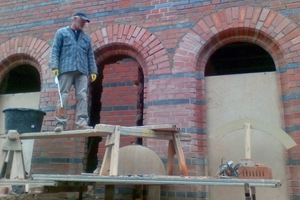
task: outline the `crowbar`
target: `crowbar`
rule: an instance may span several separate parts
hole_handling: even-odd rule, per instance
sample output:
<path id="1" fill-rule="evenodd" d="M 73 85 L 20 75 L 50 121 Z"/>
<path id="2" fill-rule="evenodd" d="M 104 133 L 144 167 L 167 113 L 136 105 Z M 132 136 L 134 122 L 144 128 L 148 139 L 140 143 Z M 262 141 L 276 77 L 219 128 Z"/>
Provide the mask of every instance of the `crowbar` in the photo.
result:
<path id="1" fill-rule="evenodd" d="M 61 108 L 63 108 L 63 105 L 62 98 L 60 90 L 60 86 L 58 78 L 58 76 L 55 76 L 55 83 L 57 84 L 59 95 Z"/>

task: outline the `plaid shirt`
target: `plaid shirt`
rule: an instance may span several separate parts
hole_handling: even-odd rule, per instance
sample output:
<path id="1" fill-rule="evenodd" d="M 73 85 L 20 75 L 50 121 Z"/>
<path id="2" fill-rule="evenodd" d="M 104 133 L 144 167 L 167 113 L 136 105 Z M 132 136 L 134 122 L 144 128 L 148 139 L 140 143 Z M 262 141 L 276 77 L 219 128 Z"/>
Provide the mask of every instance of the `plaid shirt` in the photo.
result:
<path id="1" fill-rule="evenodd" d="M 86 75 L 97 74 L 97 67 L 95 62 L 94 53 L 92 48 L 92 44 L 90 36 L 82 31 L 81 30 L 79 36 L 78 41 L 76 41 L 74 31 L 69 27 L 65 27 L 58 30 L 55 36 L 53 44 L 49 62 L 49 66 L 52 70 L 54 69 L 58 69 L 60 74 L 67 72 L 75 71 L 77 70 Z"/>

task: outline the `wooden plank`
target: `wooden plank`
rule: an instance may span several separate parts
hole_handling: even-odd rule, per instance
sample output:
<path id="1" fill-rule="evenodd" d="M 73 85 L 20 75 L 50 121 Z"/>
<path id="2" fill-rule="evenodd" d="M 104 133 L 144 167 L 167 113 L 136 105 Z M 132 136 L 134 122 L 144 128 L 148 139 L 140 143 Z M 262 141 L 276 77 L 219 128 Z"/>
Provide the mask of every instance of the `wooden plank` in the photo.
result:
<path id="1" fill-rule="evenodd" d="M 106 132 L 111 134 L 115 132 L 116 125 L 99 124 L 98 124 L 96 125 L 95 125 L 94 129 L 97 131 L 102 132 Z"/>
<path id="2" fill-rule="evenodd" d="M 174 134 L 174 139 L 173 139 L 175 151 L 176 152 L 179 164 L 180 171 L 182 175 L 188 175 L 188 172 L 185 159 L 185 156 L 184 156 L 181 144 L 179 137 L 179 135 L 178 134 Z"/>
<path id="3" fill-rule="evenodd" d="M 112 145 L 111 161 L 110 166 L 110 173 L 108 174 L 112 175 L 110 176 L 117 175 L 118 171 L 119 152 L 120 136 L 120 126 L 117 126 L 114 133 L 113 132 L 114 138 L 114 145 Z"/>
<path id="4" fill-rule="evenodd" d="M 7 165 L 6 169 L 5 176 L 6 179 L 10 179 L 11 172 L 13 161 L 14 155 L 14 151 L 9 151 L 8 154 L 8 158 Z"/>
<path id="5" fill-rule="evenodd" d="M 107 148 L 106 146 L 106 149 L 103 160 L 102 164 L 100 169 L 99 176 L 106 175 L 110 174 L 109 173 L 109 169 L 111 160 L 112 146 L 108 146 Z"/>
<path id="6" fill-rule="evenodd" d="M 90 137 L 99 136 L 104 137 L 111 133 L 109 132 L 100 132 L 94 129 L 89 129 L 85 130 L 74 130 L 58 132 L 39 132 L 27 133 L 23 133 L 19 135 L 20 139 L 50 139 L 59 138 L 78 137 Z"/>
<path id="7" fill-rule="evenodd" d="M 24 180 L 25 178 L 25 169 L 23 160 L 22 151 L 15 151 L 15 158 L 17 166 L 18 172 L 18 179 Z"/>
<path id="8" fill-rule="evenodd" d="M 144 128 L 153 130 L 164 131 L 178 132 L 181 130 L 177 127 L 175 126 L 177 125 L 171 124 L 158 124 L 154 125 L 146 125 L 142 126 Z M 139 127 L 137 128 L 142 127 L 140 126 L 136 126 L 134 127 Z"/>
<path id="9" fill-rule="evenodd" d="M 251 124 L 247 123 L 245 125 L 246 132 L 245 139 L 245 159 L 251 159 L 251 136 L 250 125 Z"/>
<path id="10" fill-rule="evenodd" d="M 106 141 L 105 146 L 106 147 L 113 145 L 114 145 L 115 139 L 115 134 L 109 134 L 107 137 Z"/>
<path id="11" fill-rule="evenodd" d="M 175 125 L 169 124 L 164 124 L 166 125 L 161 125 L 131 126 L 125 127 L 127 126 L 120 126 L 120 135 L 125 136 L 130 136 L 142 138 L 149 138 L 164 139 L 168 140 L 173 139 L 172 134 L 172 133 L 180 131 L 179 130 Z M 113 133 L 116 126 L 114 125 L 97 124 L 94 129 L 100 132 L 111 132 Z M 180 133 L 180 136 L 182 140 L 190 141 L 191 137 L 189 133 Z"/>
<path id="12" fill-rule="evenodd" d="M 18 170 L 18 179 L 24 180 L 25 178 L 25 171 L 23 159 L 22 155 L 22 151 L 15 151 L 15 159 Z"/>
<path id="13" fill-rule="evenodd" d="M 114 132 L 116 127 L 115 125 L 97 124 L 94 129 L 82 130 L 74 130 L 59 132 L 43 132 L 23 133 L 19 135 L 20 139 L 51 139 L 57 138 L 80 137 L 92 137 L 99 136 L 104 137 Z M 151 138 L 164 139 L 168 140 L 172 139 L 172 132 L 178 132 L 178 127 L 177 129 L 175 125 L 169 124 L 165 125 L 160 125 L 140 126 L 126 127 L 124 126 L 120 127 L 120 135 L 139 137 L 140 138 Z M 191 137 L 189 133 L 180 133 L 180 140 L 190 141 Z"/>

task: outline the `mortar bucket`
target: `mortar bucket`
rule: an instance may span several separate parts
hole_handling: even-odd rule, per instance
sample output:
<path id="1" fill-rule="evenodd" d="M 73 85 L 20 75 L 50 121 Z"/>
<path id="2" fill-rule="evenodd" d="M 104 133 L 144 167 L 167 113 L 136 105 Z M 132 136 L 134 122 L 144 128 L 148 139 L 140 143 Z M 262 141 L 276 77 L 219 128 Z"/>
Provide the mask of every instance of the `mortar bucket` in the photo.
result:
<path id="1" fill-rule="evenodd" d="M 19 134 L 23 133 L 36 132 L 40 132 L 42 127 L 43 119 L 46 114 L 44 111 L 27 108 L 9 108 L 4 110 L 3 111 L 3 112 L 5 116 L 5 134 L 7 134 L 9 130 L 16 130 Z"/>

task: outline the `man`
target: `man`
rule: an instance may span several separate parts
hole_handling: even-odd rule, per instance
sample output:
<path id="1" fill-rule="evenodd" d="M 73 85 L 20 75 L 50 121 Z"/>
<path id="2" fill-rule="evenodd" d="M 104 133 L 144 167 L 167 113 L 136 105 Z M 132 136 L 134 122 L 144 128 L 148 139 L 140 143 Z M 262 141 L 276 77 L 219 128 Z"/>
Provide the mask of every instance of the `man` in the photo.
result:
<path id="1" fill-rule="evenodd" d="M 59 77 L 59 83 L 62 102 L 62 108 L 60 100 L 58 100 L 58 104 L 55 112 L 55 116 L 58 121 L 54 130 L 56 132 L 60 132 L 64 130 L 68 119 L 67 112 L 67 106 L 69 93 L 72 86 L 73 85 L 75 89 L 76 103 L 76 117 L 75 121 L 76 125 L 76 129 L 90 129 L 94 127 L 88 126 L 87 89 L 88 83 L 88 77 L 91 76 L 91 82 L 95 81 L 97 74 L 97 67 L 95 62 L 94 53 L 92 47 L 91 37 L 83 31 L 85 24 L 91 22 L 84 13 L 78 12 L 72 18 L 72 22 L 71 26 L 66 27 L 59 29 L 56 33 L 54 40 L 50 57 L 49 66 L 51 68 L 53 75 Z"/>

